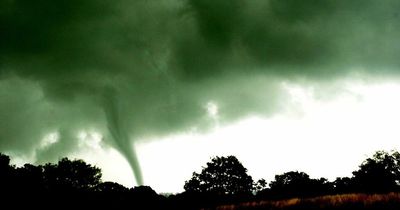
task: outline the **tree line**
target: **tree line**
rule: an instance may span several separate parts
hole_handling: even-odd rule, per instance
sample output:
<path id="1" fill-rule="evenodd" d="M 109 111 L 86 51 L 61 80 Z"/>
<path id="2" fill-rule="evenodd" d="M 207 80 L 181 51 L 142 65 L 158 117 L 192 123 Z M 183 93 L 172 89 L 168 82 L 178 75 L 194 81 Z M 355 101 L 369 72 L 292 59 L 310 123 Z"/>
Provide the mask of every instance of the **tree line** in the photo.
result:
<path id="1" fill-rule="evenodd" d="M 247 170 L 235 156 L 215 157 L 203 167 L 200 173 L 194 172 L 191 178 L 184 183 L 184 192 L 170 196 L 158 195 L 150 186 L 140 186 L 132 188 L 127 188 L 115 182 L 105 182 L 101 180 L 102 174 L 99 168 L 86 163 L 82 160 L 71 160 L 67 158 L 62 158 L 56 163 L 49 163 L 42 165 L 25 164 L 21 167 L 16 167 L 10 163 L 10 157 L 0 153 L 0 202 L 3 206 L 8 202 L 13 204 L 26 205 L 50 206 L 63 204 L 63 207 L 73 207 L 78 204 L 93 208 L 98 207 L 107 207 L 115 209 L 121 209 L 127 206 L 145 206 L 141 209 L 193 209 L 231 203 L 260 200 L 274 200 L 290 198 L 302 198 L 329 195 L 352 193 L 377 193 L 400 192 L 400 153 L 396 151 L 378 151 L 373 156 L 368 158 L 359 165 L 358 169 L 353 172 L 351 177 L 339 177 L 333 181 L 323 178 L 311 178 L 307 173 L 298 171 L 291 171 L 275 176 L 275 179 L 268 183 L 263 179 L 255 181 L 247 172 Z"/>

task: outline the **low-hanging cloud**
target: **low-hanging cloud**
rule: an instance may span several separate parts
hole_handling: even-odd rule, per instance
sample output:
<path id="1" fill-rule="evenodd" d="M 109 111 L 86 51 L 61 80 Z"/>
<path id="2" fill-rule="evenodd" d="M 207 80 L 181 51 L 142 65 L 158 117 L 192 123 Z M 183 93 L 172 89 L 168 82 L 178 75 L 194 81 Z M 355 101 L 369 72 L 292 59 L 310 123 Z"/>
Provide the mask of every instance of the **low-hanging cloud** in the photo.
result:
<path id="1" fill-rule="evenodd" d="M 75 133 L 83 129 L 95 129 L 106 137 L 106 141 L 120 151 L 133 167 L 137 183 L 142 184 L 140 169 L 134 148 L 134 140 L 151 135 L 159 135 L 187 129 L 196 126 L 206 128 L 209 122 L 204 106 L 211 100 L 219 106 L 219 119 L 228 122 L 250 114 L 270 114 L 277 110 L 285 97 L 277 85 L 281 79 L 326 79 L 348 75 L 351 69 L 364 69 L 365 73 L 375 74 L 379 71 L 397 75 L 400 64 L 397 56 L 400 52 L 398 38 L 400 34 L 400 2 L 393 0 L 375 1 L 371 0 L 333 1 L 307 0 L 303 1 L 285 0 L 252 1 L 238 0 L 229 1 L 201 0 L 136 1 L 118 0 L 109 2 L 66 0 L 6 0 L 0 2 L 0 151 L 11 151 L 21 154 L 34 153 L 39 161 L 52 160 L 72 150 L 79 144 Z M 45 149 L 38 146 L 47 133 L 58 131 L 60 136 L 59 140 Z"/>

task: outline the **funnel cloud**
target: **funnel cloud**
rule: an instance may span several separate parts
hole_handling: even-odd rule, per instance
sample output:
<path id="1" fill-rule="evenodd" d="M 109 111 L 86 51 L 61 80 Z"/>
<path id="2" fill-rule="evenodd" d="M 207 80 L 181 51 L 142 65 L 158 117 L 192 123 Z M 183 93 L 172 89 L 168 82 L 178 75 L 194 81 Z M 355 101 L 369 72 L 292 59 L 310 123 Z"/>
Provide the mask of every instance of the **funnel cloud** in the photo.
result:
<path id="1" fill-rule="evenodd" d="M 141 170 L 135 148 L 132 144 L 134 144 L 130 140 L 120 118 L 121 118 L 121 113 L 117 106 L 117 99 L 114 92 L 109 90 L 109 91 L 105 93 L 104 98 L 104 111 L 106 116 L 108 128 L 110 133 L 114 140 L 115 145 L 118 149 L 124 156 L 127 160 L 131 167 L 137 183 L 139 185 L 143 185 L 143 179 Z"/>
<path id="2" fill-rule="evenodd" d="M 194 0 L 138 1 L 118 0 L 110 2 L 67 0 L 5 0 L 0 3 L 0 151 L 32 158 L 38 162 L 53 161 L 79 148 L 78 134 L 81 130 L 94 129 L 104 137 L 104 143 L 120 151 L 132 168 L 137 184 L 143 184 L 141 169 L 134 144 L 148 137 L 156 137 L 189 130 L 207 131 L 216 122 L 204 108 L 210 101 L 219 106 L 211 109 L 218 115 L 218 124 L 226 124 L 250 115 L 272 116 L 289 99 L 280 86 L 283 81 L 328 81 L 353 75 L 380 75 L 384 77 L 399 76 L 400 1 L 394 0 L 329 0 L 325 1 L 313 0 L 296 1 L 286 0 L 253 1 L 237 0 L 228 1 L 208 0 Z M 43 147 L 43 140 L 48 133 L 58 132 L 59 139 Z"/>

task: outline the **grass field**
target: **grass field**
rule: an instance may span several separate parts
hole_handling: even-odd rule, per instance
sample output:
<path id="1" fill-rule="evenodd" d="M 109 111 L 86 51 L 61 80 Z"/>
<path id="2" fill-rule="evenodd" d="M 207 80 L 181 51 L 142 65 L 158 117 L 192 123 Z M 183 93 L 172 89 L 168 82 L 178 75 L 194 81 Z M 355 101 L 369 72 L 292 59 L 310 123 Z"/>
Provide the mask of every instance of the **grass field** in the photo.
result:
<path id="1" fill-rule="evenodd" d="M 374 194 L 370 195 L 366 194 L 354 194 L 332 195 L 323 196 L 319 197 L 302 199 L 296 198 L 284 200 L 276 201 L 266 201 L 248 202 L 237 205 L 227 205 L 219 206 L 214 210 L 236 210 L 259 209 L 271 210 L 302 209 L 312 210 L 315 209 L 323 209 L 327 210 L 334 209 L 343 210 L 341 209 L 350 210 L 364 209 L 389 210 L 400 210 L 400 193 L 390 193 L 386 194 Z"/>

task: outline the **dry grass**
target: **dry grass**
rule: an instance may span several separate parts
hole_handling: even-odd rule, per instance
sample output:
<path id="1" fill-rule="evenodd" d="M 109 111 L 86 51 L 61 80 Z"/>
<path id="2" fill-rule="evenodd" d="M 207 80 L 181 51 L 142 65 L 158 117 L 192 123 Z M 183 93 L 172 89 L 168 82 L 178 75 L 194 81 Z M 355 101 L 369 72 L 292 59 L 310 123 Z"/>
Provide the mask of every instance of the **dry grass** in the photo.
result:
<path id="1" fill-rule="evenodd" d="M 244 203 L 237 205 L 226 205 L 217 207 L 216 210 L 236 210 L 259 209 L 274 210 L 297 209 L 379 209 L 383 210 L 396 209 L 400 210 L 400 193 L 390 193 L 388 194 L 374 194 L 370 195 L 366 194 L 355 194 L 333 195 L 324 196 L 312 198 L 302 199 L 297 198 L 277 201 L 266 201 L 250 202 Z"/>

